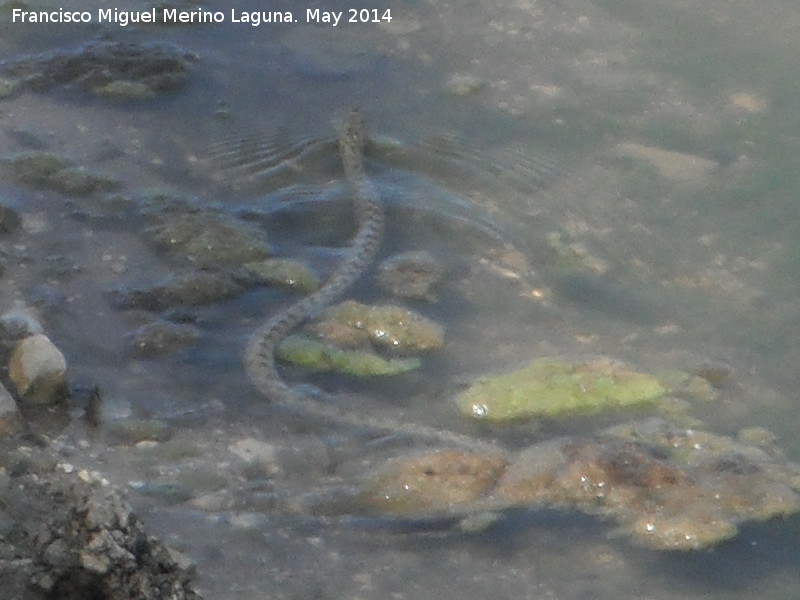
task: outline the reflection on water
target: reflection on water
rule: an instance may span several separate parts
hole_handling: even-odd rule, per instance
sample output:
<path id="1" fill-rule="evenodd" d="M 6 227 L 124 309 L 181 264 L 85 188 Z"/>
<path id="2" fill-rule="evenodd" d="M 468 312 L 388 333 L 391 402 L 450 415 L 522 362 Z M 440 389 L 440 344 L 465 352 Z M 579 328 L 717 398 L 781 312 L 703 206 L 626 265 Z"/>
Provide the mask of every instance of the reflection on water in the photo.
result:
<path id="1" fill-rule="evenodd" d="M 262 285 L 205 306 L 177 307 L 158 318 L 195 327 L 200 336 L 194 347 L 146 360 L 131 355 L 129 334 L 152 318 L 143 311 L 111 311 L 104 293 L 119 286 L 152 285 L 197 269 L 154 245 L 148 230 L 157 198 L 184 198 L 193 211 L 211 211 L 267 233 L 277 255 L 300 259 L 325 275 L 341 260 L 353 228 L 331 123 L 355 105 L 361 107 L 374 134 L 366 164 L 388 209 L 389 223 L 382 255 L 425 249 L 441 262 L 446 273 L 433 301 L 414 306 L 447 327 L 447 347 L 402 381 L 354 381 L 345 377 L 292 372 L 290 377 L 339 392 L 344 408 L 521 444 L 596 427 L 594 421 L 559 421 L 488 432 L 453 420 L 447 398 L 473 376 L 516 368 L 539 356 L 611 356 L 653 373 L 702 370 L 709 361 L 722 361 L 731 368 L 714 401 L 691 403 L 687 412 L 706 429 L 727 435 L 752 426 L 768 427 L 790 459 L 800 460 L 793 391 L 797 385 L 795 193 L 796 98 L 785 74 L 798 71 L 794 6 L 774 0 L 758 19 L 732 3 L 554 2 L 540 0 L 502 9 L 479 2 L 463 5 L 402 3 L 390 24 L 366 27 L 179 27 L 35 29 L 35 37 L 5 22 L 7 56 L 77 46 L 106 32 L 114 41 L 167 42 L 197 55 L 184 90 L 142 101 L 99 98 L 74 90 L 51 89 L 46 95 L 22 88 L 0 101 L 0 137 L 7 154 L 45 150 L 119 181 L 120 192 L 78 196 L 6 177 L 3 200 L 23 214 L 24 229 L 7 242 L 2 306 L 35 302 L 78 379 L 100 383 L 114 412 L 169 420 L 176 433 L 163 445 L 111 446 L 95 441 L 81 454 L 121 486 L 134 481 L 133 498 L 153 526 L 198 561 L 208 597 L 383 596 L 387 594 L 479 598 L 489 593 L 527 597 L 619 597 L 621 589 L 650 597 L 790 597 L 798 591 L 797 518 L 744 528 L 742 535 L 711 553 L 672 556 L 641 552 L 611 535 L 609 526 L 571 514 L 514 511 L 485 530 L 469 533 L 415 532 L 409 536 L 275 512 L 283 497 L 338 484 L 410 442 L 369 439 L 265 405 L 244 378 L 239 355 L 254 325 L 297 297 L 288 291 Z M 287 450 L 282 458 L 242 462 L 230 448 L 247 439 Z M 233 498 L 214 471 L 218 464 L 247 483 L 248 493 Z M 382 300 L 372 276 L 358 283 L 352 295 L 369 302 Z M 176 503 L 159 484 L 180 484 L 191 500 Z M 86 436 L 76 424 L 64 441 Z"/>

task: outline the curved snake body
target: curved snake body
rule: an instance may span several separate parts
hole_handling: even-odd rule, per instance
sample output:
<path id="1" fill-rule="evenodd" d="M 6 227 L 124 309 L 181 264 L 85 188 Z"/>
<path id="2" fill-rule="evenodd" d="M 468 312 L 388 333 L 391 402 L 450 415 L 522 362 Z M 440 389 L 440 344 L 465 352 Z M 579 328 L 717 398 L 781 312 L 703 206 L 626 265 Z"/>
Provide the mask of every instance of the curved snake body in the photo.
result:
<path id="1" fill-rule="evenodd" d="M 348 115 L 339 134 L 339 152 L 347 182 L 353 198 L 358 225 L 358 230 L 351 244 L 352 251 L 333 273 L 321 288 L 270 319 L 255 331 L 250 340 L 245 353 L 245 369 L 252 382 L 270 401 L 297 400 L 297 393 L 282 379 L 275 363 L 275 348 L 293 329 L 312 318 L 342 295 L 364 272 L 374 258 L 382 237 L 384 220 L 383 210 L 377 191 L 367 175 L 363 163 L 363 148 L 366 138 L 363 119 L 356 110 Z"/>
<path id="2" fill-rule="evenodd" d="M 265 397 L 273 402 L 280 402 L 307 413 L 357 427 L 404 434 L 461 446 L 497 448 L 492 445 L 453 432 L 417 424 L 408 424 L 380 418 L 345 413 L 332 404 L 324 404 L 314 396 L 323 395 L 305 393 L 288 385 L 280 375 L 275 362 L 275 348 L 292 330 L 312 318 L 337 299 L 361 276 L 371 263 L 380 245 L 384 226 L 384 213 L 378 193 L 365 170 L 363 162 L 363 149 L 366 142 L 366 134 L 363 119 L 357 111 L 352 111 L 345 120 L 338 136 L 339 152 L 348 186 L 353 199 L 358 229 L 351 243 L 351 253 L 337 268 L 322 287 L 268 320 L 253 333 L 245 350 L 244 364 L 246 372 L 252 382 Z"/>

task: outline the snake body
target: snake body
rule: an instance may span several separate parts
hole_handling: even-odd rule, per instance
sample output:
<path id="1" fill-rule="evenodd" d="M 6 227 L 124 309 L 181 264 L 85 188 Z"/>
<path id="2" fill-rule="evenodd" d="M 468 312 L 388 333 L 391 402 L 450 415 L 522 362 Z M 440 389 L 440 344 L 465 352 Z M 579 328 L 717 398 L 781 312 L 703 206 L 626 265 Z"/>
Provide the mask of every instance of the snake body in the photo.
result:
<path id="1" fill-rule="evenodd" d="M 287 384 L 281 376 L 275 363 L 275 351 L 279 343 L 295 328 L 314 317 L 344 294 L 369 266 L 375 256 L 380 245 L 384 227 L 384 212 L 377 190 L 367 174 L 364 166 L 363 151 L 367 138 L 363 119 L 358 111 L 352 111 L 344 121 L 338 135 L 338 150 L 344 173 L 353 201 L 358 229 L 351 243 L 351 252 L 334 271 L 322 287 L 268 320 L 253 333 L 246 347 L 244 362 L 246 373 L 256 388 L 270 401 L 282 403 L 289 408 L 351 426 L 407 435 L 476 449 L 482 447 L 497 452 L 498 448 L 493 445 L 453 432 L 418 424 L 403 423 L 384 418 L 348 414 L 338 409 L 334 403 L 326 403 L 318 397 L 325 394 L 304 392 Z"/>
<path id="2" fill-rule="evenodd" d="M 379 246 L 383 232 L 384 218 L 383 210 L 377 191 L 367 175 L 363 163 L 363 149 L 366 139 L 363 117 L 356 111 L 352 111 L 342 125 L 338 140 L 339 152 L 346 180 L 353 199 L 358 228 L 357 232 L 351 243 L 351 251 L 347 257 L 334 271 L 323 286 L 314 293 L 305 297 L 270 319 L 254 332 L 246 349 L 244 362 L 247 374 L 259 391 L 271 401 L 296 401 L 299 395 L 282 379 L 275 362 L 275 351 L 278 344 L 295 328 L 314 317 L 336 300 L 359 278 L 373 260 Z"/>

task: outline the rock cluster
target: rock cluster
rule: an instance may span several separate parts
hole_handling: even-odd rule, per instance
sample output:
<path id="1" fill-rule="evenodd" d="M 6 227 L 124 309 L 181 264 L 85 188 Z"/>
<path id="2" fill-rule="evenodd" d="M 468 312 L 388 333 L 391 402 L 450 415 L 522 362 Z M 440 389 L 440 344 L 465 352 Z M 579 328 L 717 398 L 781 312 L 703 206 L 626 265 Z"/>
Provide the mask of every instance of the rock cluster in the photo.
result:
<path id="1" fill-rule="evenodd" d="M 751 445 L 704 431 L 683 428 L 656 418 L 617 426 L 589 435 L 566 437 L 537 444 L 509 456 L 461 450 L 437 450 L 392 459 L 363 478 L 347 500 L 338 499 L 335 505 L 322 503 L 313 509 L 325 513 L 385 515 L 423 518 L 461 516 L 465 518 L 519 507 L 574 509 L 614 521 L 621 531 L 645 546 L 663 550 L 691 550 L 710 547 L 736 535 L 740 523 L 788 516 L 800 512 L 800 466 L 786 461 L 774 447 Z"/>
<path id="2" fill-rule="evenodd" d="M 45 593 L 46 597 L 73 600 L 96 598 L 107 600 L 200 600 L 190 583 L 193 568 L 188 560 L 147 533 L 136 515 L 113 487 L 96 475 L 64 463 L 55 463 L 44 454 L 31 448 L 21 447 L 10 451 L 0 450 L 0 514 L 5 529 L 0 536 L 0 552 L 5 557 L 12 557 L 18 567 L 12 572 L 0 573 L 0 585 L 8 597 L 29 597 L 26 591 L 31 585 Z"/>
<path id="3" fill-rule="evenodd" d="M 184 86 L 188 80 L 190 64 L 196 58 L 189 53 L 169 45 L 158 44 L 104 42 L 92 42 L 73 50 L 59 50 L 49 53 L 12 59 L 0 64 L 0 71 L 19 87 L 40 91 L 47 91 L 58 88 L 88 92 L 100 96 L 110 96 L 136 99 L 176 90 Z"/>

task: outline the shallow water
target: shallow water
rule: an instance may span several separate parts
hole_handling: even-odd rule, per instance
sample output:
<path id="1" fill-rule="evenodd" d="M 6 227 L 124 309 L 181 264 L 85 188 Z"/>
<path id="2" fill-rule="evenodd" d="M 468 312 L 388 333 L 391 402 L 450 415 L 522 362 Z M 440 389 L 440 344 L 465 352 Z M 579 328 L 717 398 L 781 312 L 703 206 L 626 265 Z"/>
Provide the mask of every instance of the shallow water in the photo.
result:
<path id="1" fill-rule="evenodd" d="M 356 471 L 369 447 L 346 430 L 270 408 L 245 379 L 240 358 L 248 332 L 293 297 L 266 287 L 190 312 L 202 335 L 192 349 L 152 360 L 133 357 L 127 336 L 139 317 L 111 309 L 103 293 L 117 285 L 161 280 L 176 266 L 145 241 L 136 211 L 153 189 L 186 196 L 265 227 L 279 255 L 301 257 L 323 272 L 332 268 L 353 229 L 333 147 L 265 181 L 243 182 L 212 158 L 219 143 L 241 132 L 285 133 L 288 140 L 335 139 L 334 121 L 357 105 L 376 137 L 366 163 L 388 208 L 388 231 L 382 254 L 423 248 L 440 257 L 449 271 L 434 303 L 418 308 L 447 327 L 447 347 L 405 380 L 362 383 L 317 375 L 309 381 L 341 394 L 345 408 L 480 434 L 456 418 L 447 398 L 473 376 L 517 367 L 540 355 L 609 355 L 653 372 L 694 369 L 718 361 L 732 370 L 718 400 L 689 407 L 704 429 L 726 434 L 757 425 L 771 429 L 789 458 L 800 462 L 796 417 L 798 337 L 796 217 L 797 100 L 787 74 L 798 73 L 795 7 L 775 0 L 754 14 L 749 3 L 621 0 L 594 2 L 529 0 L 504 9 L 477 0 L 458 3 L 391 2 L 392 23 L 330 27 L 298 24 L 155 27 L 67 27 L 0 24 L 9 35 L 0 47 L 6 56 L 76 45 L 105 33 L 115 40 L 170 41 L 199 56 L 186 89 L 150 100 L 114 102 L 75 93 L 23 93 L 0 101 L 0 143 L 8 155 L 42 146 L 120 179 L 130 213 L 3 179 L 2 200 L 24 214 L 24 230 L 3 242 L 8 261 L 0 305 L 38 304 L 48 332 L 67 356 L 73 381 L 101 386 L 109 413 L 160 417 L 174 426 L 174 439 L 155 448 L 107 445 L 107 431 L 86 431 L 77 420 L 58 441 L 75 462 L 86 461 L 125 488 L 154 531 L 197 561 L 205 597 L 244 600 L 253 598 L 506 597 L 535 598 L 794 598 L 800 593 L 799 518 L 744 527 L 740 536 L 712 551 L 677 555 L 637 549 L 605 523 L 574 513 L 515 511 L 487 530 L 470 534 L 397 535 L 351 523 L 315 519 L 269 510 L 274 498 L 337 482 L 318 440 L 338 447 L 340 464 Z M 244 474 L 228 447 L 247 436 L 299 448 L 294 466 L 280 473 Z M 528 442 L 594 426 L 582 420 L 541 423 L 507 435 Z M 368 276 L 352 292 L 362 300 L 381 299 Z M 177 484 L 201 505 L 164 491 L 163 483 Z M 229 498 L 217 486 L 237 479 L 237 497 Z M 651 147 L 682 154 L 653 156 Z M 225 5 L 253 11 L 244 1 Z"/>

